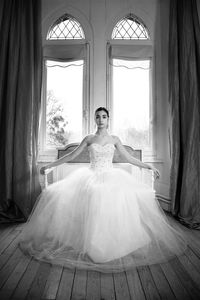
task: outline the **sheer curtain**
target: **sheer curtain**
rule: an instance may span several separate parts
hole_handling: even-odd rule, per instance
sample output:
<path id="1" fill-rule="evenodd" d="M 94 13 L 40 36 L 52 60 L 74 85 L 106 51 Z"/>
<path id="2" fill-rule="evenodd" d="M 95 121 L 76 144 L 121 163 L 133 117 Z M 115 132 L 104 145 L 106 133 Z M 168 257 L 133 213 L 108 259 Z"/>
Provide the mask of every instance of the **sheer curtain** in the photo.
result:
<path id="1" fill-rule="evenodd" d="M 172 123 L 172 158 L 171 181 L 172 212 L 186 225 L 192 228 L 200 229 L 200 28 L 197 10 L 196 0 L 171 0 L 170 11 L 169 52 L 169 89 Z"/>
<path id="2" fill-rule="evenodd" d="M 1 38 L 0 49 L 0 63 L 1 67 L 0 76 L 0 135 L 1 139 L 0 156 L 0 222 L 26 220 L 40 191 L 40 186 L 38 178 L 38 173 L 36 163 L 37 151 L 38 123 L 40 104 L 42 65 L 41 13 L 41 0 L 2 0 L 0 3 L 0 34 Z"/>

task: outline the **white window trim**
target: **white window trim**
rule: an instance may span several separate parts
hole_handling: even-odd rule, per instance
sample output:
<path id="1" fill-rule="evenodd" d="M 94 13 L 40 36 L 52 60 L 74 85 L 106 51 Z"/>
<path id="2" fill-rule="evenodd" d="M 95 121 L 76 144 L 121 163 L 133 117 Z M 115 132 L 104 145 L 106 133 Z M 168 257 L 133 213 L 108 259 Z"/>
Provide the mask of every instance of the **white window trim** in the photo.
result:
<path id="1" fill-rule="evenodd" d="M 150 82 L 149 88 L 150 98 L 150 119 L 151 149 L 146 149 L 148 150 L 143 151 L 143 160 L 147 162 L 162 162 L 157 156 L 157 151 L 156 147 L 157 143 L 156 141 L 157 137 L 156 132 L 156 122 L 157 124 L 156 116 L 157 112 L 156 111 L 156 102 L 154 82 L 155 82 L 155 73 L 154 66 L 155 68 L 154 58 L 153 56 L 145 58 L 150 59 L 151 63 Z M 110 46 L 115 45 L 130 45 L 135 46 L 133 45 L 149 46 L 153 46 L 151 40 L 111 40 L 107 42 L 106 61 L 106 71 L 107 75 L 106 88 L 106 105 L 112 115 L 113 94 L 112 89 L 112 79 L 113 81 L 112 67 L 110 64 L 109 50 Z M 145 59 L 144 57 L 140 57 L 142 58 L 137 58 L 140 59 Z M 112 124 L 110 124 L 111 129 L 112 131 Z M 134 58 L 130 58 L 130 60 L 132 59 Z"/>
<path id="2" fill-rule="evenodd" d="M 107 45 L 106 58 L 106 104 L 109 109 L 111 108 L 111 99 L 112 93 L 111 89 L 112 83 L 112 78 L 111 69 L 109 63 L 109 45 L 142 45 L 151 46 L 154 48 L 155 35 L 154 30 L 154 23 L 147 12 L 141 9 L 136 5 L 132 5 L 128 11 L 127 8 L 122 9 L 117 15 L 111 16 L 110 20 L 107 25 L 106 34 Z M 149 36 L 149 40 L 129 40 L 111 39 L 113 29 L 118 22 L 131 12 L 137 17 L 138 17 L 145 26 L 148 32 Z M 152 65 L 151 80 L 152 82 L 150 88 L 152 89 L 151 93 L 152 97 L 151 102 L 151 106 L 152 112 L 151 110 L 152 117 L 150 121 L 152 128 L 152 132 L 153 144 L 152 151 L 143 154 L 143 158 L 146 162 L 159 163 L 163 163 L 163 160 L 159 158 L 157 146 L 157 96 L 155 81 L 156 73 L 155 58 L 152 54 Z"/>
<path id="3" fill-rule="evenodd" d="M 83 131 L 83 135 L 88 134 L 91 126 L 90 113 L 90 109 L 91 105 L 90 101 L 91 89 L 91 74 L 93 71 L 91 66 L 92 64 L 91 45 L 93 45 L 94 37 L 94 33 L 92 28 L 85 15 L 81 11 L 70 5 L 66 2 L 58 6 L 50 11 L 42 21 L 42 33 L 43 47 L 47 46 L 56 45 L 77 45 L 86 44 L 87 49 L 86 54 L 85 65 L 83 77 L 83 114 L 84 122 Z M 47 40 L 46 38 L 50 27 L 55 23 L 57 19 L 61 17 L 65 13 L 67 13 L 75 18 L 81 25 L 85 35 L 85 39 L 69 40 L 70 39 L 62 40 Z M 42 91 L 40 124 L 39 141 L 38 162 L 49 162 L 55 160 L 57 157 L 57 151 L 44 151 L 44 142 L 40 140 L 44 137 L 44 131 L 42 125 L 45 121 L 42 114 L 43 107 L 44 103 L 43 99 L 44 95 L 44 88 L 43 86 Z"/>
<path id="4" fill-rule="evenodd" d="M 61 45 L 75 45 L 86 44 L 86 58 L 84 59 L 83 74 L 83 112 L 82 110 L 83 115 L 83 119 L 82 136 L 84 136 L 88 133 L 90 126 L 89 109 L 90 105 L 89 88 L 89 73 L 90 69 L 89 62 L 89 57 L 90 45 L 83 40 L 78 40 L 80 41 L 75 40 L 69 41 L 68 40 L 62 41 L 48 40 L 45 44 L 49 46 L 54 45 L 58 47 Z M 47 75 L 46 71 L 45 62 L 47 58 L 44 57 L 43 62 L 43 84 L 42 88 L 41 111 L 41 116 L 39 135 L 39 149 L 38 162 L 49 162 L 55 160 L 57 157 L 57 149 L 45 149 L 46 127 L 46 85 Z"/>
<path id="5" fill-rule="evenodd" d="M 78 20 L 74 17 L 71 15 L 67 13 L 66 13 L 63 15 L 54 22 L 50 27 L 48 31 L 47 36 L 48 37 L 47 40 L 59 40 L 59 38 L 49 38 L 50 32 L 52 32 L 53 29 L 61 23 L 66 21 L 66 20 L 72 22 L 74 22 L 76 26 L 77 24 L 79 28 L 80 26 L 80 29 L 82 37 L 79 36 L 78 38 L 60 38 L 60 40 L 80 40 L 85 39 L 85 34 L 82 26 Z M 63 18 L 65 18 L 65 19 L 63 22 Z"/>

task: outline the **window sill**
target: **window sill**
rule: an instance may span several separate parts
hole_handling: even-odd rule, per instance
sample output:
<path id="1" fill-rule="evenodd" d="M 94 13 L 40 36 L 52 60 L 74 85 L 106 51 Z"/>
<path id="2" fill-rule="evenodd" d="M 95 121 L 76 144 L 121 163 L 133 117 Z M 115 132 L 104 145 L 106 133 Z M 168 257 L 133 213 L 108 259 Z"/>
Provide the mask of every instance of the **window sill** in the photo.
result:
<path id="1" fill-rule="evenodd" d="M 48 151 L 40 152 L 38 156 L 37 162 L 40 163 L 47 162 L 51 162 L 56 160 L 57 158 L 57 150 L 50 150 Z"/>
<path id="2" fill-rule="evenodd" d="M 141 153 L 143 154 L 142 157 L 142 161 L 146 163 L 162 163 L 160 164 L 164 163 L 163 159 L 158 157 L 156 152 L 151 151 L 153 150 L 149 150 L 145 151 L 145 150 Z"/>

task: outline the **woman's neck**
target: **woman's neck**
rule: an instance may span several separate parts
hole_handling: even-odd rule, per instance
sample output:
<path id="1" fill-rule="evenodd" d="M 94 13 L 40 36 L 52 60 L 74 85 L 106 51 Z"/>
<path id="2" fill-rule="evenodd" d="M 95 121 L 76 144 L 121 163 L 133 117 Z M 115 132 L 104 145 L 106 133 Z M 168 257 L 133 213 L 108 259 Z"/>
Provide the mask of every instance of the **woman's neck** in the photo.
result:
<path id="1" fill-rule="evenodd" d="M 107 136 L 108 134 L 107 129 L 97 129 L 96 133 L 94 134 L 101 136 Z"/>

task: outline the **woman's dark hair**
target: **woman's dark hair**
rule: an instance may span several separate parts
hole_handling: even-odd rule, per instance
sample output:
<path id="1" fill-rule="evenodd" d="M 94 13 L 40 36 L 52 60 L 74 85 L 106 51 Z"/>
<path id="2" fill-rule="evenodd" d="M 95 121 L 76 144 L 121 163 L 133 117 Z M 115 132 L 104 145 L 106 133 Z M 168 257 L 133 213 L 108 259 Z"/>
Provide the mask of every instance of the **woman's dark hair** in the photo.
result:
<path id="1" fill-rule="evenodd" d="M 109 111 L 104 107 L 100 107 L 96 109 L 95 112 L 95 116 L 96 114 L 96 113 L 100 111 L 104 111 L 107 115 L 108 119 L 109 117 Z"/>

